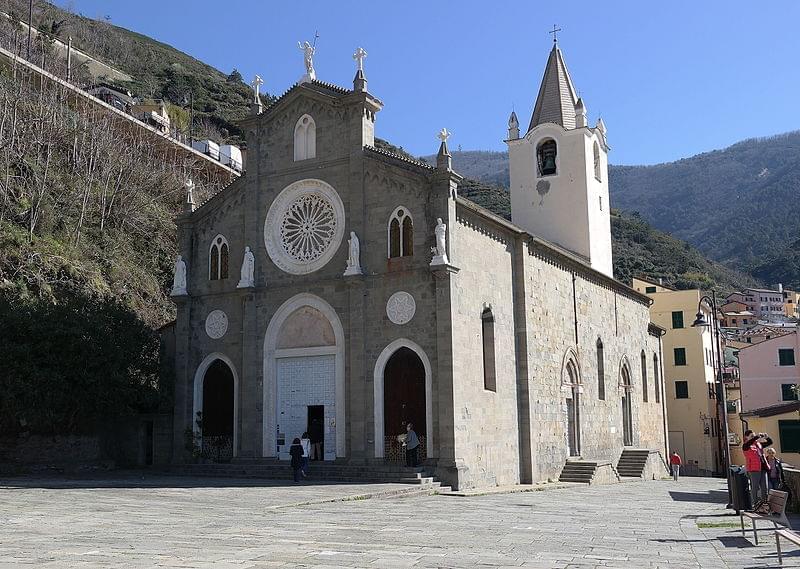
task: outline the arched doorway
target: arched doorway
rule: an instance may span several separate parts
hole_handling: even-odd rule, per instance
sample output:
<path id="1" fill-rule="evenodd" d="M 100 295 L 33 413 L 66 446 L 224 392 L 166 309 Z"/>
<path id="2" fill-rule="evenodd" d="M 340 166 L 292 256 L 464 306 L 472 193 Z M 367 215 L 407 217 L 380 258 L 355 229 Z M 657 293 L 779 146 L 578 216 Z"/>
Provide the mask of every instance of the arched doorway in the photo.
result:
<path id="1" fill-rule="evenodd" d="M 566 368 L 566 375 L 565 379 L 569 382 L 565 387 L 567 388 L 566 408 L 567 420 L 567 433 L 569 456 L 576 457 L 580 456 L 580 448 L 581 444 L 580 435 L 580 383 L 577 368 L 574 361 L 570 359 L 567 363 Z"/>
<path id="2" fill-rule="evenodd" d="M 203 455 L 216 460 L 230 459 L 233 455 L 234 409 L 234 382 L 233 375 L 229 367 L 220 360 L 215 360 L 206 372 L 203 384 L 202 431 L 202 447 Z"/>
<path id="3" fill-rule="evenodd" d="M 633 446 L 632 404 L 632 386 L 629 368 L 627 364 L 623 364 L 621 371 L 621 381 L 622 397 L 621 401 L 622 409 L 623 431 L 623 442 L 624 446 Z"/>
<path id="4" fill-rule="evenodd" d="M 401 462 L 405 460 L 402 447 L 397 436 L 405 432 L 407 423 L 412 423 L 420 441 L 418 456 L 420 462 L 427 458 L 425 443 L 427 436 L 426 413 L 425 370 L 423 362 L 415 352 L 407 347 L 400 347 L 388 360 L 384 369 L 384 395 L 383 399 L 384 417 L 384 457 L 391 462 Z"/>
<path id="5" fill-rule="evenodd" d="M 238 421 L 238 376 L 231 360 L 221 353 L 212 353 L 203 360 L 196 370 L 194 384 L 193 411 L 191 427 L 197 436 L 203 456 L 216 460 L 227 460 L 237 455 L 238 439 L 237 425 Z"/>
<path id="6" fill-rule="evenodd" d="M 418 344 L 406 338 L 401 338 L 393 341 L 384 348 L 376 361 L 373 378 L 374 428 L 375 457 L 395 461 L 405 460 L 396 437 L 405 430 L 404 422 L 411 421 L 415 426 L 415 430 L 420 438 L 419 460 L 434 457 L 434 434 L 432 430 L 432 368 L 428 356 Z M 400 395 L 385 394 L 385 389 L 395 394 L 399 391 Z M 423 389 L 419 389 L 421 377 Z M 404 397 L 402 401 L 396 397 Z"/>
<path id="7" fill-rule="evenodd" d="M 264 360 L 264 408 L 263 455 L 289 459 L 289 450 L 293 439 L 308 431 L 312 441 L 312 459 L 331 460 L 345 455 L 344 374 L 344 333 L 338 317 L 332 307 L 320 298 L 303 292 L 286 301 L 275 313 L 270 321 L 265 339 Z"/>

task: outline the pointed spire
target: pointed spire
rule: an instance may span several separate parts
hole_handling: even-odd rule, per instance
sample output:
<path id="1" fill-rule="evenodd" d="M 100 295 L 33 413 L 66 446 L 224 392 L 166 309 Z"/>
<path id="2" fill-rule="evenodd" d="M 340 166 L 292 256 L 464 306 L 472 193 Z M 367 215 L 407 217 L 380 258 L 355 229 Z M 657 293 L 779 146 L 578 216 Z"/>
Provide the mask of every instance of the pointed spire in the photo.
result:
<path id="1" fill-rule="evenodd" d="M 582 98 L 579 97 L 575 105 L 575 114 L 576 128 L 580 128 L 587 127 L 588 123 L 587 112 L 584 104 Z"/>
<path id="2" fill-rule="evenodd" d="M 193 192 L 195 185 L 191 179 L 187 179 L 185 186 L 187 193 L 186 201 L 185 201 L 183 209 L 185 213 L 190 213 L 196 210 L 195 202 L 193 198 Z"/>
<path id="3" fill-rule="evenodd" d="M 517 116 L 513 110 L 508 121 L 508 140 L 514 140 L 519 139 L 519 122 Z"/>
<path id="4" fill-rule="evenodd" d="M 545 71 L 537 97 L 531 122 L 529 126 L 529 130 L 542 123 L 553 123 L 558 124 L 568 130 L 576 128 L 575 113 L 575 108 L 578 98 L 562 55 L 558 45 L 554 43 L 548 59 Z"/>

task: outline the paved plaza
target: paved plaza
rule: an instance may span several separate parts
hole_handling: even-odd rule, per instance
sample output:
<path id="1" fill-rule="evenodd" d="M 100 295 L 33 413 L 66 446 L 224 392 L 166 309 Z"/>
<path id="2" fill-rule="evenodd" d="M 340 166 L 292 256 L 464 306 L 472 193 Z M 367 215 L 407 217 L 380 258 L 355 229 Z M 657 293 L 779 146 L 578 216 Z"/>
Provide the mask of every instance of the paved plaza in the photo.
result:
<path id="1" fill-rule="evenodd" d="M 547 569 L 602 567 L 649 568 L 721 568 L 778 567 L 773 536 L 767 531 L 756 548 L 733 526 L 739 519 L 724 510 L 725 486 L 721 480 L 684 478 L 680 481 L 633 482 L 608 486 L 578 486 L 540 491 L 465 497 L 393 494 L 409 488 L 398 485 L 265 485 L 246 481 L 130 475 L 96 480 L 39 479 L 0 479 L 0 567 L 200 567 L 204 568 L 351 567 L 458 567 L 533 567 Z M 788 544 L 784 567 L 800 567 L 800 553 Z"/>

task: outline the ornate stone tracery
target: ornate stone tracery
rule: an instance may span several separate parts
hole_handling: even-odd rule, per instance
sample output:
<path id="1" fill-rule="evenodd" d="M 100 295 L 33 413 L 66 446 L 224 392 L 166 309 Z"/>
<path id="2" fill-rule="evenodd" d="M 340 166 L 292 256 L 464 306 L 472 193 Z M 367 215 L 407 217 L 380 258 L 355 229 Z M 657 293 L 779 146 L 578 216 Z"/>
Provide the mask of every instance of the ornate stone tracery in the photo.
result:
<path id="1" fill-rule="evenodd" d="M 387 302 L 386 311 L 389 320 L 395 324 L 403 325 L 409 322 L 414 316 L 416 309 L 416 304 L 414 298 L 410 293 L 404 291 L 400 291 L 393 294 Z"/>
<path id="2" fill-rule="evenodd" d="M 328 184 L 320 180 L 309 179 L 296 182 L 282 191 L 274 201 L 267 215 L 265 226 L 265 244 L 270 258 L 281 270 L 293 274 L 307 274 L 317 270 L 326 264 L 336 252 L 341 242 L 344 231 L 344 207 L 336 191 Z"/>

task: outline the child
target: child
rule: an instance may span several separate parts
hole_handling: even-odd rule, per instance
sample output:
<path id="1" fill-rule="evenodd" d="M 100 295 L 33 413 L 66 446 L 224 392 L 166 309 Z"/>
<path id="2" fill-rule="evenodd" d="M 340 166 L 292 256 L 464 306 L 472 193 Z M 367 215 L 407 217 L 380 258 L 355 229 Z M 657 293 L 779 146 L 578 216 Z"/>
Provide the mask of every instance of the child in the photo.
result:
<path id="1" fill-rule="evenodd" d="M 303 448 L 299 438 L 295 438 L 290 448 L 291 464 L 293 471 L 295 482 L 299 482 L 303 463 Z"/>

